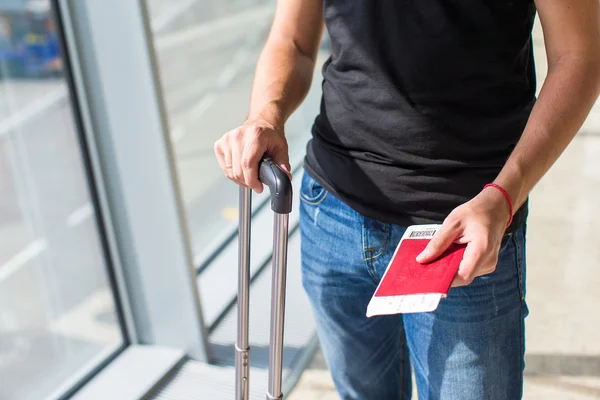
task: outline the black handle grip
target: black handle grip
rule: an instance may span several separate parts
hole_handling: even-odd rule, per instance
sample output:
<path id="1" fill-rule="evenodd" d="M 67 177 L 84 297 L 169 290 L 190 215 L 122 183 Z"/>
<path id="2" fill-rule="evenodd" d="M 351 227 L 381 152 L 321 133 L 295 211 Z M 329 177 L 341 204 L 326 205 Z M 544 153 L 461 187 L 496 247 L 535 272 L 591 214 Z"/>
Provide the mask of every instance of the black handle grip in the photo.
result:
<path id="1" fill-rule="evenodd" d="M 271 159 L 267 158 L 260 162 L 259 175 L 260 179 L 265 185 L 269 187 L 271 195 L 271 207 L 274 212 L 280 214 L 289 214 L 292 210 L 292 186 L 291 181 L 283 169 L 276 164 Z"/>

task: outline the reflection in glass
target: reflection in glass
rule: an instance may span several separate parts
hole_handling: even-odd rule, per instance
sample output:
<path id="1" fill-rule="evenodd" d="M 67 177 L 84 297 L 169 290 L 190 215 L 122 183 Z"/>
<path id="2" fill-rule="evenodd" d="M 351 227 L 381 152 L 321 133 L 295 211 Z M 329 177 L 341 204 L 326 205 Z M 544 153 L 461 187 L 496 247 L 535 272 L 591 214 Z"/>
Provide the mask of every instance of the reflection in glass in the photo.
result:
<path id="1" fill-rule="evenodd" d="M 73 107 L 67 94 L 59 43 L 48 1 L 35 2 L 35 8 L 28 7 L 32 2 L 0 2 L 0 400 L 42 399 L 52 393 L 58 393 L 121 347 L 124 342 L 111 289 L 108 281 L 106 261 L 103 254 L 73 119 Z"/>
<path id="2" fill-rule="evenodd" d="M 151 15 L 154 40 L 169 119 L 171 138 L 176 156 L 177 166 L 197 265 L 219 245 L 237 224 L 238 188 L 224 177 L 214 156 L 213 145 L 220 136 L 241 124 L 246 116 L 256 62 L 271 26 L 276 2 L 272 0 L 231 0 L 185 1 L 147 0 Z M 287 124 L 286 130 L 292 162 L 301 160 L 309 133 L 310 126 L 317 112 L 319 99 L 314 91 Z M 316 75 L 313 86 L 320 87 L 320 77 Z M 259 201 L 254 201 L 255 206 L 267 198 L 261 195 Z"/>

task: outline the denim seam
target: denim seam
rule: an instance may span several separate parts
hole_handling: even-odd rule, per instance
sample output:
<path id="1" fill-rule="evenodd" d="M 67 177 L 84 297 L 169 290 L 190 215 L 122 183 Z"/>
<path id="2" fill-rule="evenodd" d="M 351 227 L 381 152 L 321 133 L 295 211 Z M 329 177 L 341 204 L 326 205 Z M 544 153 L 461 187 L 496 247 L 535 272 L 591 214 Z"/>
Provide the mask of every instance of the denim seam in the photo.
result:
<path id="1" fill-rule="evenodd" d="M 384 242 L 381 251 L 377 254 L 370 257 L 364 258 L 364 261 L 371 261 L 379 257 L 384 253 L 387 248 L 390 232 L 389 226 L 386 223 L 385 228 L 386 232 L 385 230 Z M 370 250 L 374 253 L 374 248 L 365 248 L 364 251 Z"/>
<path id="2" fill-rule="evenodd" d="M 525 360 L 524 356 L 525 352 L 525 336 L 524 329 L 525 331 L 524 322 L 524 312 L 522 306 L 519 311 L 521 318 L 519 319 L 520 329 L 519 339 L 520 349 L 520 355 L 519 353 L 521 368 L 521 377 L 525 369 Z M 523 382 L 521 379 L 521 384 L 519 389 L 520 393 L 520 399 L 523 395 Z"/>
<path id="3" fill-rule="evenodd" d="M 373 282 L 377 285 L 378 283 L 378 278 L 374 266 L 372 262 L 372 257 L 368 258 L 363 256 L 364 265 L 366 269 L 368 274 Z M 362 232 L 363 250 L 363 254 L 368 251 L 374 252 L 374 248 L 369 247 L 369 242 L 366 225 L 363 217 Z"/>
<path id="4" fill-rule="evenodd" d="M 324 201 L 327 196 L 329 192 L 327 191 L 325 191 L 325 192 L 319 200 L 315 201 L 308 200 L 301 192 L 300 195 L 300 199 L 304 202 L 310 205 L 318 205 Z"/>
<path id="5" fill-rule="evenodd" d="M 521 255 L 521 245 L 514 234 L 512 238 L 515 244 L 515 260 L 517 268 L 518 280 L 518 289 L 521 303 L 525 300 L 523 284 L 522 280 L 523 278 L 522 267 L 523 269 L 523 261 Z"/>

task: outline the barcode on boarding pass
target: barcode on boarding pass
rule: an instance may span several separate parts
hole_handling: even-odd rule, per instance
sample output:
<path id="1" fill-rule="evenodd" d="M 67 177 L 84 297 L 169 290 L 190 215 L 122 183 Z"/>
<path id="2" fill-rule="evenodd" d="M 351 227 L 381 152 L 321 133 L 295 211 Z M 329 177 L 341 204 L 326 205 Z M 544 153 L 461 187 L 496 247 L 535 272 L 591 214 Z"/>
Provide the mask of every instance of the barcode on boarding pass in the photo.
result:
<path id="1" fill-rule="evenodd" d="M 424 230 L 416 231 L 418 230 L 413 231 L 409 234 L 409 238 L 418 238 L 431 237 L 436 233 L 436 229 L 430 229 L 428 230 Z"/>

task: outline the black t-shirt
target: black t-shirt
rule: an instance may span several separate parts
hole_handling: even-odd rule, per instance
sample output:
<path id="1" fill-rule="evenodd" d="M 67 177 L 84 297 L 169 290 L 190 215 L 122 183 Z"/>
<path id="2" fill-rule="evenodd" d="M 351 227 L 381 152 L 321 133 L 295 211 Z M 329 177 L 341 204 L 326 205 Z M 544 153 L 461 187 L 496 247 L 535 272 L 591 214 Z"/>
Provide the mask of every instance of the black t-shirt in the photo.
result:
<path id="1" fill-rule="evenodd" d="M 533 0 L 324 0 L 324 15 L 331 42 L 331 56 L 323 67 L 323 94 L 320 113 L 315 121 L 305 160 L 305 170 L 330 191 L 363 215 L 399 225 L 442 222 L 452 209 L 476 196 L 486 184 L 495 179 L 520 137 L 535 101 L 536 83 L 531 33 L 536 12 Z M 523 223 L 527 212 L 525 205 L 516 213 L 512 229 Z"/>

